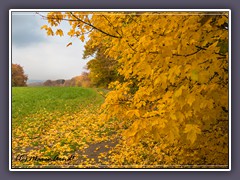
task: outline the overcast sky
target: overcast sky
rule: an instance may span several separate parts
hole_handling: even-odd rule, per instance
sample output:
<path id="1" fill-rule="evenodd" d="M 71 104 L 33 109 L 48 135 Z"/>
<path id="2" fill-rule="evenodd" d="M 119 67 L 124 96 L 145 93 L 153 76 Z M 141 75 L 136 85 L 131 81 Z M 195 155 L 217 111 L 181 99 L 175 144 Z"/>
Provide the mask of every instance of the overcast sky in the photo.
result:
<path id="1" fill-rule="evenodd" d="M 61 79 L 69 79 L 75 76 L 80 75 L 83 71 L 87 71 L 83 68 L 86 66 L 87 60 L 82 59 L 84 47 L 84 43 L 79 40 L 75 38 L 71 38 L 67 35 L 66 30 L 69 30 L 69 26 L 67 22 L 62 22 L 61 29 L 65 30 L 65 34 L 61 37 L 57 36 L 47 36 L 45 30 L 41 30 L 41 25 L 47 24 L 46 20 L 44 20 L 38 15 L 33 12 L 12 12 L 12 63 L 20 64 L 24 69 L 25 72 L 28 76 L 29 80 L 45 80 L 52 79 L 50 80 Z M 72 41 L 72 46 L 66 47 L 66 45 Z"/>

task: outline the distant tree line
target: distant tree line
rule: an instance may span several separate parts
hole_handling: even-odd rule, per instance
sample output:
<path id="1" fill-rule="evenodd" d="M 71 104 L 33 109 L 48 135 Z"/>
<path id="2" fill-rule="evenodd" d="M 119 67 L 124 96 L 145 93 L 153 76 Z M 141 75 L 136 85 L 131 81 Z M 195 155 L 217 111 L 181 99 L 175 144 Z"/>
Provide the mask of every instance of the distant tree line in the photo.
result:
<path id="1" fill-rule="evenodd" d="M 67 80 L 63 79 L 51 80 L 50 79 L 45 81 L 46 82 L 35 82 L 27 84 L 28 77 L 24 72 L 24 71 L 23 67 L 18 64 L 12 64 L 12 85 L 13 87 L 18 86 L 61 86 L 65 87 L 67 86 L 88 87 L 95 87 L 108 88 L 108 84 L 113 81 L 115 80 L 119 80 L 122 78 L 117 74 L 116 69 L 117 64 L 115 60 L 109 59 L 105 57 L 98 52 L 96 58 L 91 60 L 87 63 L 87 69 L 91 71 L 89 72 L 84 72 L 80 75 Z M 92 56 L 92 53 L 85 51 L 84 58 L 85 58 L 91 54 Z"/>
<path id="2" fill-rule="evenodd" d="M 61 79 L 55 80 L 48 80 L 43 83 L 43 86 L 65 86 L 63 87 L 70 86 L 87 87 L 89 87 L 91 86 L 89 75 L 89 73 L 85 72 L 84 71 L 81 75 L 74 77 L 68 80 Z"/>
<path id="3" fill-rule="evenodd" d="M 64 79 L 60 79 L 56 80 L 48 80 L 43 83 L 44 86 L 63 86 L 63 85 L 65 81 Z"/>

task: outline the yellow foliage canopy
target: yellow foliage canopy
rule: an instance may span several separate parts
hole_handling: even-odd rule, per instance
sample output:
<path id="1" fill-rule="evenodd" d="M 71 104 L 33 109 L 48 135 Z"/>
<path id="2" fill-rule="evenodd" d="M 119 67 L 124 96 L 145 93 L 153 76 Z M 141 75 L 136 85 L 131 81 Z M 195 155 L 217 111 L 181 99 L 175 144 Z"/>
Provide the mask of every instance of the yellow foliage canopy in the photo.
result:
<path id="1" fill-rule="evenodd" d="M 63 18 L 67 18 L 72 28 L 68 32 L 68 36 L 78 36 L 84 42 L 84 36 L 78 33 L 87 34 L 90 38 L 88 46 L 92 48 L 102 46 L 106 47 L 105 56 L 112 58 L 118 61 L 118 73 L 124 77 L 124 82 L 115 82 L 110 85 L 113 89 L 107 96 L 105 102 L 102 106 L 103 111 L 108 119 L 113 117 L 125 122 L 129 122 L 133 124 L 124 134 L 127 139 L 131 138 L 132 142 L 136 142 L 148 136 L 152 136 L 157 142 L 160 139 L 165 139 L 171 143 L 180 142 L 184 142 L 184 134 L 186 134 L 186 139 L 193 143 L 196 141 L 198 135 L 211 124 L 215 124 L 218 119 L 228 119 L 228 30 L 225 26 L 228 22 L 228 14 L 224 12 L 217 12 L 217 15 L 206 15 L 206 13 L 175 13 L 173 16 L 163 12 L 138 12 L 136 13 L 126 12 L 119 14 L 119 12 L 90 12 L 86 13 L 76 12 L 67 12 L 63 14 L 58 12 L 50 12 L 47 17 L 50 26 L 57 26 Z M 48 35 L 53 35 L 52 30 L 46 26 L 41 27 L 46 30 Z M 58 30 L 56 34 L 61 35 L 64 34 Z"/>

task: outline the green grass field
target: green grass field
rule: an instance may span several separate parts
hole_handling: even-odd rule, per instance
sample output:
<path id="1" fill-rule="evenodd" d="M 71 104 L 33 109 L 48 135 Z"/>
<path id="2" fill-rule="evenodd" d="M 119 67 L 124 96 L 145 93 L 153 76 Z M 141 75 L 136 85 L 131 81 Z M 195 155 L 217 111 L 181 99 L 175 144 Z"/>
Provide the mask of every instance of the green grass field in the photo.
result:
<path id="1" fill-rule="evenodd" d="M 89 163 L 93 164 L 100 152 L 94 155 L 93 153 L 96 142 L 101 146 L 106 145 L 107 141 L 114 139 L 114 136 L 109 137 L 111 127 L 105 127 L 106 124 L 99 118 L 99 111 L 100 105 L 104 102 L 104 98 L 95 89 L 76 87 L 14 87 L 12 90 L 12 162 L 13 167 L 18 168 L 33 166 L 39 167 L 40 166 L 44 168 L 52 165 L 53 167 L 66 165 L 66 162 L 62 161 L 42 161 L 40 162 L 35 160 L 23 161 L 16 158 L 22 155 L 33 157 L 49 157 L 53 159 L 55 156 L 68 157 L 74 154 L 75 159 L 67 163 L 73 165 L 88 165 Z M 101 92 L 106 93 L 106 90 L 100 90 Z M 84 150 L 87 150 L 87 154 L 84 154 Z M 106 152 L 105 148 L 102 152 Z M 92 156 L 92 160 L 88 158 Z"/>
<path id="2" fill-rule="evenodd" d="M 99 105 L 104 101 L 103 97 L 98 94 L 95 89 L 76 87 L 13 87 L 12 90 L 12 116 L 13 120 L 20 121 L 22 120 L 22 118 L 28 115 L 37 113 L 43 110 L 50 112 L 57 111 L 65 113 L 68 112 L 68 113 L 72 112 L 77 111 L 82 108 L 84 108 L 91 104 Z"/>

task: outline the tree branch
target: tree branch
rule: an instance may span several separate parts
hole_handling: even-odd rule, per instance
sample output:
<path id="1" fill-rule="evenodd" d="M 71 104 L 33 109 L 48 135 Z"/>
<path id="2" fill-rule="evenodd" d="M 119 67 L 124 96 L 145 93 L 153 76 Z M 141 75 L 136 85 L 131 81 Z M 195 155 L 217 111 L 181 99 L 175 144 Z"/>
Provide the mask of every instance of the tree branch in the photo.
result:
<path id="1" fill-rule="evenodd" d="M 115 31 L 121 38 L 122 36 L 116 29 L 113 25 L 105 15 L 101 15 L 108 21 L 109 24 Z"/>
<path id="2" fill-rule="evenodd" d="M 77 22 L 81 22 L 87 25 L 100 32 L 108 36 L 115 38 L 122 38 L 114 35 L 112 35 L 98 28 L 91 24 L 80 19 L 71 12 L 70 13 L 75 19 L 76 17 L 76 20 L 72 19 L 64 19 L 64 18 L 60 20 L 68 21 Z M 48 20 L 48 18 L 46 16 L 42 15 L 41 14 L 37 12 L 38 16 L 39 15 L 44 19 Z M 53 19 L 59 20 L 59 18 L 50 18 Z"/>
<path id="3" fill-rule="evenodd" d="M 172 54 L 175 56 L 182 56 L 187 57 L 195 54 L 201 51 L 201 50 L 205 50 L 201 48 L 198 49 L 198 50 L 192 53 L 183 55 L 179 54 Z"/>
<path id="4" fill-rule="evenodd" d="M 82 35 L 84 35 L 90 33 L 93 29 L 92 27 L 88 32 L 82 33 L 74 36 L 78 37 Z"/>
<path id="5" fill-rule="evenodd" d="M 127 43 L 131 50 L 132 50 L 136 53 L 137 52 L 129 43 L 128 41 Z"/>
<path id="6" fill-rule="evenodd" d="M 108 36 L 116 38 L 122 38 L 114 35 L 112 35 L 98 28 L 91 24 L 84 21 L 80 19 L 71 12 L 70 13 L 71 15 L 79 21 L 89 26 L 102 33 Z"/>

